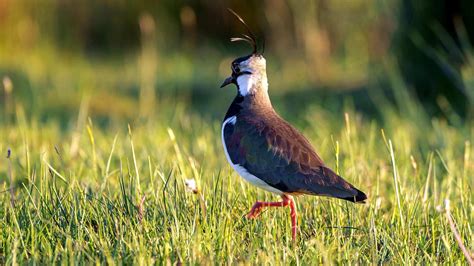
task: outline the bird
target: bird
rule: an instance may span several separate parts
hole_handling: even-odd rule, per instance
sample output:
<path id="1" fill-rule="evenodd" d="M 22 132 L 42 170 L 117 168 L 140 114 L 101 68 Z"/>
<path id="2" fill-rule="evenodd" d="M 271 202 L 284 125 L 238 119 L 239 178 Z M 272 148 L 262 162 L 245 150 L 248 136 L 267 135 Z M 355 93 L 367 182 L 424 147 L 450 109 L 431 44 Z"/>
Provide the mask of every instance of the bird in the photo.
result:
<path id="1" fill-rule="evenodd" d="M 277 113 L 273 107 L 268 92 L 268 80 L 266 70 L 266 60 L 263 55 L 264 47 L 259 53 L 255 36 L 242 18 L 235 11 L 228 9 L 246 28 L 248 33 L 236 38 L 231 38 L 231 41 L 244 41 L 250 44 L 253 49 L 251 54 L 237 58 L 231 64 L 231 75 L 222 82 L 221 88 L 234 83 L 237 89 L 237 94 L 228 108 L 222 123 L 221 134 L 224 151 L 228 162 L 237 173 L 252 185 L 280 196 L 283 200 L 276 202 L 270 202 L 256 201 L 246 217 L 250 219 L 257 218 L 264 208 L 271 207 L 290 207 L 292 240 L 296 242 L 297 230 L 297 211 L 294 197 L 302 195 L 324 196 L 341 199 L 356 203 L 364 203 L 367 199 L 366 194 L 345 180 L 328 167 L 317 153 L 307 138 Z"/>

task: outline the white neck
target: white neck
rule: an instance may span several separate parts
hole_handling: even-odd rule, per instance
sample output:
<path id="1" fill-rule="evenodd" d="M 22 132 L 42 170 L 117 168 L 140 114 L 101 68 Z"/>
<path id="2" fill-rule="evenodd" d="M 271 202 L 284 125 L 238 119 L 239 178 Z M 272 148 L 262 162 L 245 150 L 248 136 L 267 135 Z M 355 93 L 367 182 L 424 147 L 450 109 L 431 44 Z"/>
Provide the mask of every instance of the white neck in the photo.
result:
<path id="1" fill-rule="evenodd" d="M 265 91 L 265 92 L 268 91 L 268 83 L 266 75 L 259 76 L 261 77 L 256 79 L 255 75 L 251 74 L 245 74 L 243 75 L 242 75 L 237 78 L 237 82 L 239 91 L 242 96 L 245 96 L 249 94 L 254 94 L 256 89 L 258 88 Z"/>

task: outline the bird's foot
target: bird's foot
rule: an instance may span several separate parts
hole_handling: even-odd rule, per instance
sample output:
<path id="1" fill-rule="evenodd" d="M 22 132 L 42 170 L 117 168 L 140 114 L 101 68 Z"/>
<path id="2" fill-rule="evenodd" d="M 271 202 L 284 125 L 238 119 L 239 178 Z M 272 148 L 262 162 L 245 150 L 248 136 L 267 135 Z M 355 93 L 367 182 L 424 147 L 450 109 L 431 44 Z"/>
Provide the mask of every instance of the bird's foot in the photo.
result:
<path id="1" fill-rule="evenodd" d="M 247 219 L 254 219 L 258 217 L 262 211 L 263 209 L 262 203 L 257 201 L 253 206 L 249 212 L 246 216 Z"/>
<path id="2" fill-rule="evenodd" d="M 294 201 L 292 197 L 288 195 L 283 195 L 282 198 L 283 200 L 280 202 L 261 202 L 259 201 L 255 202 L 255 203 L 250 211 L 246 216 L 246 218 L 250 219 L 254 219 L 258 217 L 265 207 L 284 207 L 289 206 L 290 208 L 291 226 L 292 238 L 293 242 L 296 242 L 297 230 L 298 230 L 297 223 L 297 215 L 296 206 Z"/>
<path id="3" fill-rule="evenodd" d="M 284 200 L 280 202 L 261 202 L 259 201 L 255 202 L 255 203 L 250 211 L 247 215 L 246 217 L 249 219 L 257 218 L 263 210 L 263 208 L 268 207 L 283 207 L 288 206 L 289 202 L 290 201 Z"/>

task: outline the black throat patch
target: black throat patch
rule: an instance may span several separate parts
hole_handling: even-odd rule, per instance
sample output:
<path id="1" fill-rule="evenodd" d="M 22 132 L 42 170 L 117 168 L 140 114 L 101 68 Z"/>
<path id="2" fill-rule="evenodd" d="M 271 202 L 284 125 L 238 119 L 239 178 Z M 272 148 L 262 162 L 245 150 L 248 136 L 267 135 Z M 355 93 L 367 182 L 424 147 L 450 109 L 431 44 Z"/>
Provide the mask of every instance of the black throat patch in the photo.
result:
<path id="1" fill-rule="evenodd" d="M 239 90 L 238 93 L 236 97 L 234 99 L 227 112 L 225 116 L 224 121 L 230 117 L 234 116 L 240 113 L 240 111 L 242 108 L 241 104 L 244 100 L 244 97 L 240 94 Z"/>

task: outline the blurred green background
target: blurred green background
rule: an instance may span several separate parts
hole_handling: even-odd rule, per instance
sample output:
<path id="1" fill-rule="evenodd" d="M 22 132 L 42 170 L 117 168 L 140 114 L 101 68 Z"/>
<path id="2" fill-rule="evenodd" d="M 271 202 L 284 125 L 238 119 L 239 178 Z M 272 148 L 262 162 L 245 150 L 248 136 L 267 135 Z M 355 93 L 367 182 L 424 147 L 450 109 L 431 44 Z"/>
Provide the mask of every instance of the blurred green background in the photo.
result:
<path id="1" fill-rule="evenodd" d="M 77 115 L 82 104 L 88 115 L 103 124 L 117 123 L 124 120 L 133 121 L 153 114 L 171 112 L 178 106 L 211 119 L 221 119 L 234 94 L 234 89 L 219 89 L 220 82 L 230 73 L 230 63 L 234 58 L 248 53 L 251 49 L 243 44 L 229 43 L 229 39 L 246 31 L 226 9 L 230 7 L 244 17 L 261 41 L 265 39 L 271 95 L 281 112 L 297 117 L 312 104 L 319 104 L 331 111 L 340 111 L 343 105 L 348 103 L 371 118 L 377 118 L 380 110 L 388 103 L 393 103 L 403 110 L 403 103 L 397 103 L 397 95 L 402 87 L 406 95 L 422 105 L 429 115 L 445 117 L 451 121 L 462 121 L 471 117 L 471 103 L 474 99 L 473 84 L 472 42 L 474 34 L 474 3 L 468 0 L 444 1 L 317 0 L 229 1 L 68 1 L 54 0 L 34 1 L 0 0 L 0 77 L 4 80 L 0 99 L 2 120 L 11 120 L 16 108 L 23 108 L 28 116 L 43 121 L 58 120 L 65 129 Z"/>
<path id="2" fill-rule="evenodd" d="M 164 260 L 168 264 L 208 264 L 212 262 L 271 264 L 355 264 L 462 264 L 464 257 L 441 208 L 450 199 L 453 219 L 468 250 L 474 250 L 474 211 L 472 143 L 474 136 L 474 0 L 299 0 L 232 1 L 18 0 L 0 0 L 0 218 L 0 265 L 67 262 L 81 264 L 153 264 Z M 229 73 L 232 59 L 248 54 L 252 49 L 244 43 L 232 43 L 228 40 L 245 32 L 245 28 L 227 11 L 229 7 L 238 12 L 266 45 L 267 69 L 273 106 L 280 114 L 305 134 L 328 165 L 369 195 L 368 205 L 353 207 L 340 201 L 299 197 L 301 240 L 295 245 L 290 245 L 288 212 L 271 210 L 256 222 L 241 218 L 255 200 L 271 200 L 271 196 L 236 177 L 222 155 L 221 121 L 236 92 L 235 87 L 218 88 Z M 186 193 L 185 182 L 194 178 L 199 189 L 199 194 Z"/>

